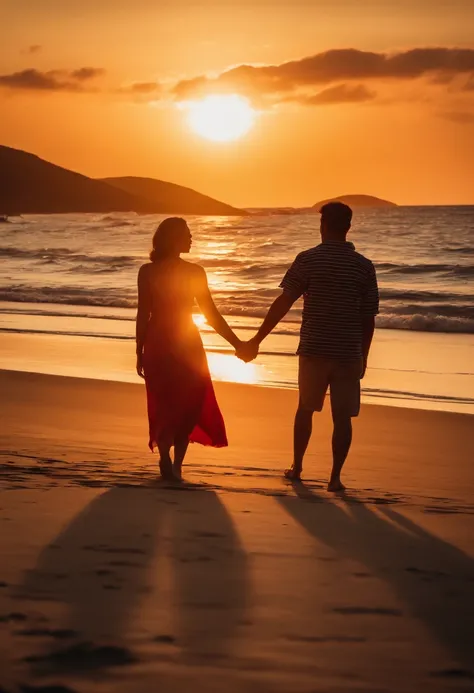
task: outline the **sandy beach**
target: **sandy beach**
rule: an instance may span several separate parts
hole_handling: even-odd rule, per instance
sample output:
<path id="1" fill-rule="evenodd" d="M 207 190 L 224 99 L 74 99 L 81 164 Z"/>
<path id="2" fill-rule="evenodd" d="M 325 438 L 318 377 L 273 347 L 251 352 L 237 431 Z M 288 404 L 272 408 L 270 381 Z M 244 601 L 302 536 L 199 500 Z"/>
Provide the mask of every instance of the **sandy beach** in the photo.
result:
<path id="1" fill-rule="evenodd" d="M 0 545 L 0 686 L 3 691 L 179 691 L 191 686 L 198 691 L 354 692 L 359 691 L 473 691 L 474 628 L 473 489 L 474 431 L 470 415 L 365 406 L 355 428 L 355 441 L 345 476 L 349 490 L 343 497 L 332 497 L 324 490 L 330 466 L 329 413 L 318 416 L 305 471 L 305 483 L 294 487 L 282 480 L 281 472 L 290 459 L 292 417 L 297 395 L 291 391 L 218 383 L 216 389 L 228 426 L 230 449 L 218 451 L 193 446 L 186 470 L 186 484 L 175 489 L 157 481 L 157 459 L 148 452 L 144 394 L 140 385 L 2 371 Z"/>

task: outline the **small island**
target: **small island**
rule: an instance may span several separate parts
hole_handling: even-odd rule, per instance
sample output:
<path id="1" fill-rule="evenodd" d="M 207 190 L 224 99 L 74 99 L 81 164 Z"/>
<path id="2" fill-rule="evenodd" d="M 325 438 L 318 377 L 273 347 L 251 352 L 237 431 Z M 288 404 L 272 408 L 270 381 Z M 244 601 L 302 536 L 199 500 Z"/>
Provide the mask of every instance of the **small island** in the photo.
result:
<path id="1" fill-rule="evenodd" d="M 342 202 L 352 207 L 368 207 L 372 208 L 376 207 L 378 208 L 397 207 L 396 203 L 372 196 L 359 194 L 351 194 L 347 195 L 344 195 L 320 201 L 313 206 L 314 210 L 319 211 L 323 205 L 332 202 Z"/>

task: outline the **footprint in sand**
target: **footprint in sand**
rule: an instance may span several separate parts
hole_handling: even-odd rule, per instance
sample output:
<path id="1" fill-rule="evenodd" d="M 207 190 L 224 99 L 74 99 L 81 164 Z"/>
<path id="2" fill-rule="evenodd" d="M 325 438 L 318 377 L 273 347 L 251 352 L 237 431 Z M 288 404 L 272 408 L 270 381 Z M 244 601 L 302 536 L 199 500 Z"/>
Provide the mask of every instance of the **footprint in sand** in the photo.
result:
<path id="1" fill-rule="evenodd" d="M 21 693 L 76 693 L 76 691 L 67 686 L 59 685 L 33 686 L 25 685 L 21 685 L 19 689 Z M 0 693 L 2 693 L 1 688 Z"/>
<path id="2" fill-rule="evenodd" d="M 12 612 L 6 615 L 0 616 L 0 623 L 17 622 L 26 621 L 28 617 L 24 614 L 19 612 Z"/>
<path id="3" fill-rule="evenodd" d="M 403 615 L 402 611 L 398 609 L 385 608 L 381 607 L 372 608 L 368 607 L 338 607 L 333 609 L 334 612 L 339 613 L 345 615 L 383 615 L 390 616 L 399 617 Z"/>
<path id="4" fill-rule="evenodd" d="M 288 635 L 284 638 L 291 641 L 299 642 L 314 643 L 361 643 L 366 642 L 366 638 L 354 636 L 355 637 L 347 636 L 306 636 L 292 635 Z"/>
<path id="5" fill-rule="evenodd" d="M 60 629 L 38 628 L 31 628 L 17 631 L 13 634 L 28 637 L 50 637 L 54 639 L 68 639 L 77 637 L 79 635 L 76 631 L 69 629 Z"/>
<path id="6" fill-rule="evenodd" d="M 153 638 L 153 642 L 158 643 L 168 644 L 172 644 L 176 642 L 176 638 L 174 636 L 166 634 L 162 634 L 164 635 L 158 635 Z"/>
<path id="7" fill-rule="evenodd" d="M 99 670 L 104 668 L 130 665 L 137 662 L 136 657 L 126 648 L 115 646 L 97 646 L 92 643 L 84 642 L 44 655 L 32 655 L 23 659 L 29 663 L 55 667 L 66 671 Z"/>
<path id="8" fill-rule="evenodd" d="M 115 554 L 145 555 L 146 551 L 136 548 L 120 548 L 110 547 L 106 545 L 102 545 L 87 545 L 82 547 L 83 550 L 92 551 Z"/>
<path id="9" fill-rule="evenodd" d="M 448 577 L 448 574 L 440 571 L 422 569 L 415 566 L 410 566 L 404 569 L 406 571 L 414 574 L 418 574 L 423 577 L 438 578 Z"/>
<path id="10" fill-rule="evenodd" d="M 107 563 L 111 566 L 118 567 L 126 567 L 141 568 L 142 564 L 136 562 L 128 561 L 124 561 L 114 560 L 116 561 L 111 561 Z"/>
<path id="11" fill-rule="evenodd" d="M 430 672 L 430 676 L 438 678 L 459 679 L 474 679 L 474 672 L 467 670 L 454 668 L 452 669 L 447 669 L 438 671 Z"/>

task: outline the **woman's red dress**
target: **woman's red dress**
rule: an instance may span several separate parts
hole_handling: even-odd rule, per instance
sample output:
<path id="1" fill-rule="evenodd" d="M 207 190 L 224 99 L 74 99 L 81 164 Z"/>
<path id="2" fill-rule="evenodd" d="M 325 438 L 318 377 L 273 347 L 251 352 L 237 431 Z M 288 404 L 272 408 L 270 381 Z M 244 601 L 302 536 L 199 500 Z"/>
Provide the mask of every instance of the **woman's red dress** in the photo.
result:
<path id="1" fill-rule="evenodd" d="M 176 282 L 165 282 L 166 286 L 154 291 L 151 286 L 152 312 L 144 346 L 143 363 L 146 387 L 149 425 L 149 447 L 153 451 L 159 439 L 173 445 L 175 440 L 188 436 L 190 442 L 216 447 L 224 447 L 228 445 L 224 421 L 217 402 L 200 334 L 192 319 L 192 309 L 194 301 L 192 287 L 180 281 L 178 290 L 173 290 Z"/>

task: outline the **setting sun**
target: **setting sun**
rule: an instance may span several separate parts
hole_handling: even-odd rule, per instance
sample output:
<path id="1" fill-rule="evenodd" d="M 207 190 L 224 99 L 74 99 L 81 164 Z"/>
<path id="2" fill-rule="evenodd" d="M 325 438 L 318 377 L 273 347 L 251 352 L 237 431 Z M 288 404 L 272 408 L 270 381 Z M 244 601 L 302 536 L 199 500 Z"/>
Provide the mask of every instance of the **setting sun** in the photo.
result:
<path id="1" fill-rule="evenodd" d="M 182 106 L 188 111 L 188 121 L 193 131 L 207 139 L 219 142 L 225 142 L 235 140 L 245 135 L 253 126 L 256 114 L 247 99 L 237 95 L 229 95 L 221 96 L 213 95 L 198 101 L 188 102 Z"/>

